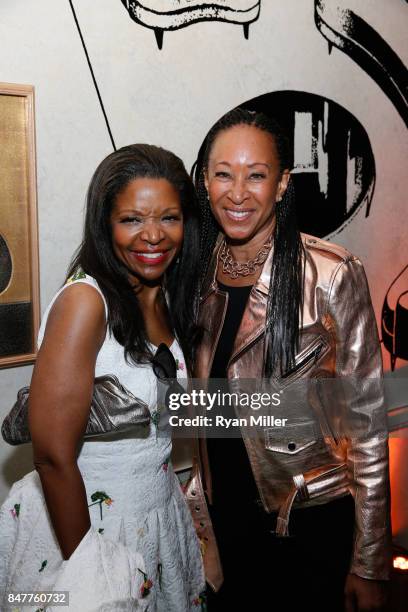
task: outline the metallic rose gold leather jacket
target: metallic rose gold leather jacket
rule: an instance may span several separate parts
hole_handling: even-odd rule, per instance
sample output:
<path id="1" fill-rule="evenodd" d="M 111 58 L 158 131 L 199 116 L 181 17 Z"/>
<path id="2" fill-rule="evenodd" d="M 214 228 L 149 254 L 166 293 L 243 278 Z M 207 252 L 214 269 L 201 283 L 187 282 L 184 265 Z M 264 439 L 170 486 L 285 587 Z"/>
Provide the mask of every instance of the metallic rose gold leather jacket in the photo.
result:
<path id="1" fill-rule="evenodd" d="M 290 508 L 329 502 L 351 491 L 355 501 L 356 513 L 353 556 L 350 571 L 367 579 L 388 579 L 390 570 L 388 440 L 381 379 L 382 365 L 376 324 L 364 271 L 360 261 L 340 246 L 302 234 L 305 261 L 304 300 L 299 350 L 292 369 L 276 379 L 283 387 L 300 379 L 355 379 L 353 396 L 329 390 L 319 393 L 306 391 L 299 409 L 303 416 L 312 413 L 321 431 L 306 424 L 293 443 L 290 432 L 274 440 L 273 428 L 264 427 L 264 435 L 256 437 L 243 436 L 255 481 L 266 512 L 278 511 L 277 533 L 287 535 Z M 235 342 L 226 372 L 232 384 L 239 379 L 263 379 L 265 318 L 272 257 L 272 251 L 264 265 L 262 273 L 252 289 Z M 206 331 L 197 355 L 195 377 L 205 379 L 209 377 L 216 348 L 226 312 L 228 296 L 218 289 L 216 278 L 219 247 L 218 243 L 202 290 L 199 322 Z M 199 458 L 207 497 L 211 504 L 211 478 L 205 440 L 200 440 Z M 218 559 L 211 546 L 211 559 L 204 559 L 209 583 L 217 590 L 222 580 Z M 190 500 L 200 516 L 200 523 L 209 540 L 212 536 L 212 528 L 201 514 L 203 505 L 197 496 L 199 489 L 196 481 L 191 488 L 194 494 Z M 352 431 L 355 422 L 359 431 Z"/>

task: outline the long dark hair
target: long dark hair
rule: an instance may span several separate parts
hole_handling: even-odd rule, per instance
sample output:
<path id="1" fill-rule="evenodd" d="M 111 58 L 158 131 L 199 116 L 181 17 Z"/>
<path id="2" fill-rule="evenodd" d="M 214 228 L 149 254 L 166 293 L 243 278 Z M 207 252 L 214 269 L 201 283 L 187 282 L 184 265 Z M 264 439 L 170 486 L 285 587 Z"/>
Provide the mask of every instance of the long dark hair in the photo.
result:
<path id="1" fill-rule="evenodd" d="M 108 303 L 108 326 L 118 342 L 123 345 L 126 359 L 135 363 L 151 361 L 153 355 L 149 346 L 144 319 L 137 298 L 128 279 L 130 273 L 113 252 L 110 216 L 116 198 L 129 182 L 137 178 L 165 179 L 172 184 L 179 194 L 184 220 L 184 240 L 177 262 L 172 262 L 165 275 L 164 288 L 167 292 L 170 321 L 183 350 L 188 365 L 191 365 L 196 335 L 194 308 L 195 283 L 198 271 L 199 253 L 199 208 L 193 184 L 181 160 L 171 152 L 156 146 L 144 144 L 135 144 L 121 148 L 104 159 L 95 171 L 88 189 L 83 240 L 69 267 L 67 279 L 79 268 L 96 279 Z"/>
<path id="2" fill-rule="evenodd" d="M 297 225 L 294 201 L 294 190 L 290 181 L 282 200 L 276 204 L 276 226 L 274 238 L 274 250 L 267 307 L 264 374 L 269 377 L 279 365 L 281 373 L 293 364 L 299 341 L 299 316 L 303 300 L 303 246 Z M 238 125 L 246 125 L 255 127 L 270 134 L 274 139 L 282 173 L 291 166 L 288 141 L 282 129 L 274 119 L 264 114 L 243 109 L 238 107 L 227 113 L 211 128 L 204 141 L 192 170 L 200 204 L 201 222 L 201 279 L 205 276 L 214 248 L 217 236 L 220 230 L 211 211 L 204 182 L 204 176 L 213 144 L 219 133 Z"/>

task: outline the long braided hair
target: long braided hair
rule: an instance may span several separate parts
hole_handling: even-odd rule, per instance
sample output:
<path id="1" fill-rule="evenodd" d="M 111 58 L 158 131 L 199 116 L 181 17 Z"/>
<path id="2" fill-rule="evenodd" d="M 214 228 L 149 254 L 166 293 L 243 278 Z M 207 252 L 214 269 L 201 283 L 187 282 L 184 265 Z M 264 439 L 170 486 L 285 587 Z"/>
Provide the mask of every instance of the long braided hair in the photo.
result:
<path id="1" fill-rule="evenodd" d="M 287 190 L 276 207 L 276 226 L 274 238 L 274 249 L 271 273 L 271 279 L 267 304 L 264 371 L 264 376 L 269 377 L 279 366 L 281 373 L 293 365 L 299 342 L 299 324 L 303 301 L 303 247 L 296 219 L 293 185 L 290 180 Z M 246 125 L 255 127 L 270 134 L 275 141 L 281 172 L 291 167 L 289 146 L 287 139 L 278 123 L 269 116 L 238 107 L 228 112 L 211 128 L 204 141 L 192 170 L 192 174 L 198 195 L 200 206 L 201 228 L 201 281 L 205 277 L 220 229 L 212 213 L 205 186 L 204 177 L 213 145 L 219 133 L 239 125 Z"/>

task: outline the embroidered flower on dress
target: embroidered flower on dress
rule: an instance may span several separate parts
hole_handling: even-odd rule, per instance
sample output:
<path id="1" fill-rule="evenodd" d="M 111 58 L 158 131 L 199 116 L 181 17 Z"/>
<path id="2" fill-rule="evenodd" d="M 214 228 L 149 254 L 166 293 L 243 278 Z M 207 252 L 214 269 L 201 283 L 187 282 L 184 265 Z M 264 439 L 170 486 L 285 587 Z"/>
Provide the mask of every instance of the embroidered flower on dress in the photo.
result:
<path id="1" fill-rule="evenodd" d="M 68 279 L 67 284 L 70 283 L 74 282 L 74 281 L 86 278 L 86 275 L 84 271 L 79 267 L 72 276 Z"/>
<path id="2" fill-rule="evenodd" d="M 169 457 L 163 462 L 162 467 L 165 472 L 169 471 L 168 470 L 168 467 L 170 459 L 170 457 Z"/>
<path id="3" fill-rule="evenodd" d="M 176 359 L 176 364 L 177 370 L 183 371 L 185 368 L 185 364 L 178 359 Z"/>
<path id="4" fill-rule="evenodd" d="M 15 504 L 13 508 L 9 510 L 14 519 L 16 519 L 19 517 L 20 509 L 20 504 Z"/>
<path id="5" fill-rule="evenodd" d="M 46 561 L 48 560 L 44 560 L 41 565 L 41 568 L 37 571 L 42 572 L 44 570 L 48 562 Z"/>
<path id="6" fill-rule="evenodd" d="M 196 598 L 192 602 L 194 606 L 201 606 L 201 612 L 206 612 L 207 610 L 207 604 L 206 606 L 207 599 L 205 591 L 204 591 Z"/>
<path id="7" fill-rule="evenodd" d="M 152 411 L 150 416 L 151 420 L 157 429 L 160 419 L 160 410 L 155 410 L 153 411 Z"/>
<path id="8" fill-rule="evenodd" d="M 156 440 L 158 439 L 159 421 L 160 423 L 161 413 L 166 410 L 166 406 L 162 405 L 159 404 L 155 410 L 151 411 L 150 416 L 150 418 L 156 429 Z"/>
<path id="9" fill-rule="evenodd" d="M 102 491 L 95 491 L 91 496 L 92 503 L 87 506 L 90 507 L 94 505 L 99 504 L 100 512 L 100 517 L 102 521 L 103 519 L 102 506 L 103 502 L 106 506 L 110 507 L 112 504 L 114 500 L 110 498 L 111 497 L 104 492 Z"/>
<path id="10" fill-rule="evenodd" d="M 143 576 L 144 580 L 142 585 L 140 588 L 140 594 L 142 598 L 148 596 L 153 585 L 153 583 L 147 576 L 143 571 L 138 568 L 138 570 Z"/>

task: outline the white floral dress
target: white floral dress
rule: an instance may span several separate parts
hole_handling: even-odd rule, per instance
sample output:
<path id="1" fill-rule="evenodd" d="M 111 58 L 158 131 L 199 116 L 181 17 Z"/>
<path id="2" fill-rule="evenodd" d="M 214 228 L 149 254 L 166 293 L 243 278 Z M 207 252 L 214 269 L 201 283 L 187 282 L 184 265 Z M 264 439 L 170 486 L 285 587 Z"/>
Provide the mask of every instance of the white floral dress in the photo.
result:
<path id="1" fill-rule="evenodd" d="M 126 363 L 122 346 L 108 332 L 97 358 L 95 375 L 114 374 L 125 387 L 148 404 L 151 415 L 150 427 L 136 427 L 134 431 L 109 439 L 98 438 L 84 441 L 78 460 L 87 493 L 92 527 L 68 561 L 63 561 L 49 518 L 39 478 L 35 470 L 13 485 L 8 497 L 0 510 L 0 589 L 7 591 L 65 590 L 70 592 L 70 607 L 24 607 L 24 610 L 72 610 L 76 612 L 95 612 L 123 610 L 147 610 L 151 612 L 175 612 L 200 611 L 204 603 L 202 594 L 205 585 L 200 548 L 190 514 L 170 459 L 171 439 L 157 434 L 156 379 L 150 364 L 133 366 Z M 178 365 L 178 378 L 185 377 L 183 354 L 176 340 L 170 348 Z M 81 273 L 69 282 L 84 282 L 94 287 L 103 296 L 95 280 Z M 49 310 L 64 286 L 54 298 L 44 316 L 39 336 L 41 343 Z M 19 610 L 17 603 L 9 607 L 4 600 L 1 609 Z M 67 498 L 67 513 L 71 503 Z"/>

